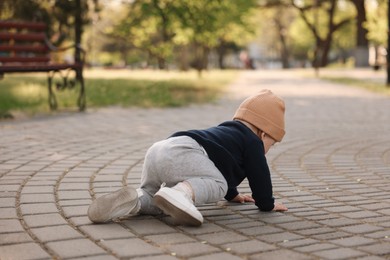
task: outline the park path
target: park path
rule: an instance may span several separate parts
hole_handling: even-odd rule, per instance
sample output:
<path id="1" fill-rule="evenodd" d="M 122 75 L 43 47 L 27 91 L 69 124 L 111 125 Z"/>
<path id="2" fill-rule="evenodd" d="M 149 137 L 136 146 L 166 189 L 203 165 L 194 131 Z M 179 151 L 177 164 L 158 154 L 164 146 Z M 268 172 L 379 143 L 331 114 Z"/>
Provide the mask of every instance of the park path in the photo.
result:
<path id="1" fill-rule="evenodd" d="M 242 72 L 241 77 L 231 85 L 227 94 L 215 104 L 166 109 L 110 108 L 88 112 L 0 122 L 0 259 L 144 259 L 225 259 L 373 259 L 390 259 L 390 98 L 357 89 L 303 77 L 293 71 L 287 72 L 272 70 Z M 172 225 L 169 219 L 144 216 L 105 225 L 92 225 L 85 214 L 92 198 L 117 189 L 125 185 L 138 186 L 144 155 L 148 147 L 155 141 L 166 137 L 174 131 L 192 128 L 204 128 L 230 119 L 239 103 L 248 95 L 263 88 L 271 89 L 286 100 L 286 137 L 267 154 L 273 178 L 275 197 L 290 208 L 287 213 L 261 213 L 251 204 L 231 204 L 223 202 L 199 207 L 205 218 L 203 227 L 195 228 Z M 239 191 L 250 192 L 245 181 Z"/>

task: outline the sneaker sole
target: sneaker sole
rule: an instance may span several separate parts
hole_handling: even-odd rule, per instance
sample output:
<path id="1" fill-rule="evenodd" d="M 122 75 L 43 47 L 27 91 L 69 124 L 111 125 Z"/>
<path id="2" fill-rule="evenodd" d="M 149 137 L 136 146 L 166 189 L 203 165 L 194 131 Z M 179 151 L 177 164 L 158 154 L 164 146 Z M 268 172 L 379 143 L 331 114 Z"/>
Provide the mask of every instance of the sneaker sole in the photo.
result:
<path id="1" fill-rule="evenodd" d="M 88 210 L 88 216 L 91 221 L 95 223 L 102 223 L 124 216 L 130 212 L 136 205 L 138 201 L 137 199 L 138 197 L 137 191 L 133 188 L 125 187 L 113 193 L 107 194 L 100 197 L 93 201 Z"/>
<path id="2" fill-rule="evenodd" d="M 183 225 L 196 226 L 201 226 L 203 222 L 203 218 L 202 220 L 200 220 L 193 216 L 189 214 L 183 209 L 181 209 L 173 204 L 173 201 L 169 201 L 171 200 L 175 200 L 168 196 L 166 197 L 161 196 L 159 193 L 163 193 L 160 190 L 159 192 L 155 194 L 153 200 L 156 206 L 162 210 L 165 214 L 169 215 L 179 223 Z"/>

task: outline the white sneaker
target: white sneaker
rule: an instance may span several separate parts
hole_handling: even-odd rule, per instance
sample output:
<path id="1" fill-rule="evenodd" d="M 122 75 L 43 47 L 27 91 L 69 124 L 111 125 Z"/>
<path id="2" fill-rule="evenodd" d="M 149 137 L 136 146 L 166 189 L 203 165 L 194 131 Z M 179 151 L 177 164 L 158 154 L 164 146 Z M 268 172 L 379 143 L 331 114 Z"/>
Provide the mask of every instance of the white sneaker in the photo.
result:
<path id="1" fill-rule="evenodd" d="M 125 187 L 121 189 L 109 194 L 104 195 L 98 198 L 92 202 L 88 209 L 88 216 L 91 221 L 95 223 L 102 223 L 132 214 L 135 214 L 139 211 L 140 205 L 137 192 L 135 188 L 129 187 Z"/>
<path id="2" fill-rule="evenodd" d="M 196 226 L 200 226 L 203 222 L 203 217 L 196 207 L 194 205 L 191 199 L 186 196 L 183 192 L 170 188 L 166 187 L 162 187 L 154 196 L 154 202 L 156 206 L 162 210 L 165 214 L 169 215 L 178 223 L 184 225 Z"/>

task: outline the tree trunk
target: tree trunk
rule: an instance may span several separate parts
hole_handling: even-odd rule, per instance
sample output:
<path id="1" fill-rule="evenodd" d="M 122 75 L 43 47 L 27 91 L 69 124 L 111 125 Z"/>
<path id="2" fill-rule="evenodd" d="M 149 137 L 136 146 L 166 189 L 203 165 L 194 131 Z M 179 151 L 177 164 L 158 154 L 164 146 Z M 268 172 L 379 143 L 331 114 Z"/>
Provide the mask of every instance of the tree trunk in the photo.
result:
<path id="1" fill-rule="evenodd" d="M 82 20 L 81 0 L 76 0 L 75 3 L 75 51 L 74 56 L 76 64 L 77 63 L 81 62 L 81 53 L 80 49 L 82 34 L 82 25 L 83 27 Z M 78 79 L 82 79 L 81 70 L 76 70 L 76 76 Z"/>
<path id="2" fill-rule="evenodd" d="M 387 65 L 386 63 L 387 69 L 387 86 L 390 87 L 390 54 L 389 56 L 390 50 L 390 0 L 388 2 L 388 40 L 387 57 Z"/>
<path id="3" fill-rule="evenodd" d="M 274 19 L 274 21 L 278 30 L 280 42 L 281 43 L 280 56 L 282 63 L 282 68 L 285 69 L 289 68 L 289 52 L 287 44 L 286 35 L 286 29 L 281 20 L 280 21 L 280 17 L 276 16 Z"/>
<path id="4" fill-rule="evenodd" d="M 320 49 L 322 50 L 321 52 L 320 61 L 320 65 L 321 67 L 325 67 L 328 65 L 329 61 L 328 56 L 329 56 L 329 52 L 331 48 L 332 39 L 332 35 L 329 35 L 326 40 L 322 42 L 322 45 Z"/>
<path id="5" fill-rule="evenodd" d="M 316 69 L 320 66 L 322 67 L 328 65 L 328 56 L 331 46 L 333 35 L 333 33 L 345 24 L 350 21 L 349 18 L 335 23 L 334 18 L 335 13 L 337 5 L 337 0 L 329 0 L 330 4 L 331 4 L 329 9 L 327 9 L 328 17 L 329 21 L 328 26 L 328 31 L 325 39 L 321 38 L 317 28 L 318 24 L 318 13 L 316 13 L 314 18 L 314 22 L 311 22 L 306 13 L 305 8 L 300 7 L 293 3 L 291 4 L 299 10 L 302 18 L 313 34 L 316 39 L 316 45 L 315 54 L 313 60 L 313 64 Z M 311 6 L 311 8 L 320 8 L 319 4 L 324 3 L 317 0 L 315 5 Z"/>
<path id="6" fill-rule="evenodd" d="M 216 49 L 218 56 L 218 65 L 221 70 L 225 69 L 224 60 L 224 59 L 226 52 L 226 48 L 224 44 L 225 43 L 221 43 Z"/>
<path id="7" fill-rule="evenodd" d="M 177 48 L 178 55 L 174 55 L 176 56 L 179 69 L 179 70 L 184 71 L 188 71 L 190 67 L 189 56 L 189 51 L 187 46 L 181 46 Z"/>
<path id="8" fill-rule="evenodd" d="M 206 69 L 208 65 L 208 62 L 209 48 L 206 47 L 201 44 L 199 44 L 195 43 L 195 58 L 193 64 L 193 65 L 198 72 L 198 76 L 201 77 L 202 75 L 202 71 Z"/>
<path id="9" fill-rule="evenodd" d="M 317 70 L 319 69 L 320 65 L 319 56 L 320 58 L 321 48 L 321 40 L 317 35 L 316 37 L 316 43 L 314 51 L 314 55 L 312 63 L 312 66 Z"/>
<path id="10" fill-rule="evenodd" d="M 166 64 L 165 59 L 161 57 L 157 57 L 158 68 L 161 70 L 165 70 L 166 68 Z"/>
<path id="11" fill-rule="evenodd" d="M 158 0 L 153 0 L 153 4 L 157 11 L 161 19 L 161 34 L 162 42 L 164 43 L 168 43 L 171 39 L 171 37 L 168 32 L 168 17 L 164 11 L 164 9 L 160 7 L 160 1 Z M 166 69 L 166 57 L 164 57 L 157 55 L 157 59 L 158 67 L 161 71 L 162 70 Z"/>
<path id="12" fill-rule="evenodd" d="M 363 26 L 367 22 L 366 15 L 365 0 L 352 0 L 352 1 L 356 8 L 357 12 L 357 38 L 355 56 L 355 63 L 356 67 L 365 67 L 369 66 L 368 59 L 369 47 L 369 43 L 367 37 L 368 30 Z"/>

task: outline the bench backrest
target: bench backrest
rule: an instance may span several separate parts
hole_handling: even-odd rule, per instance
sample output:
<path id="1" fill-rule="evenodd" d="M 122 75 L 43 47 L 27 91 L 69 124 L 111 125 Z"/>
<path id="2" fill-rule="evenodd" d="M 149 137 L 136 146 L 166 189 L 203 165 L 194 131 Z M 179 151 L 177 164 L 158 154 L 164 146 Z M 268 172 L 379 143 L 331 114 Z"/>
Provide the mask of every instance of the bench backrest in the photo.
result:
<path id="1" fill-rule="evenodd" d="M 6 64 L 48 63 L 50 60 L 50 50 L 48 46 L 45 31 L 47 27 L 45 23 L 30 22 L 28 23 L 24 22 L 0 21 L 0 64 Z"/>

